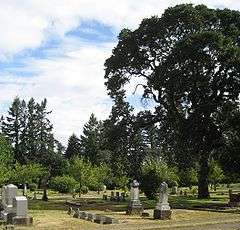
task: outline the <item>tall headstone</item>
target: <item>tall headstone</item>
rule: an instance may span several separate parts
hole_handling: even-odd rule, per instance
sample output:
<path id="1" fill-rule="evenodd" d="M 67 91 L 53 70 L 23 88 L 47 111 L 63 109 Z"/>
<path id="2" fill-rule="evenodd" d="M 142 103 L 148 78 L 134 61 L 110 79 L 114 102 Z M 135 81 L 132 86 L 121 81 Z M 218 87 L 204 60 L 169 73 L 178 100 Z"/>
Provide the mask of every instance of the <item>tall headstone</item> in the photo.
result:
<path id="1" fill-rule="evenodd" d="M 1 211 L 1 215 L 2 219 L 6 222 L 8 222 L 10 217 L 14 213 L 13 208 L 13 199 L 17 194 L 17 186 L 13 185 L 14 184 L 10 184 L 6 186 L 3 186 L 2 191 L 2 205 L 3 211 Z"/>
<path id="2" fill-rule="evenodd" d="M 10 184 L 6 186 L 3 186 L 2 191 L 2 203 L 3 211 L 1 211 L 1 216 L 4 221 L 8 224 L 21 224 L 28 225 L 32 223 L 32 217 L 27 216 L 27 208 L 28 210 L 27 203 L 27 198 L 24 196 L 17 196 L 17 186 L 13 185 L 14 184 Z"/>
<path id="3" fill-rule="evenodd" d="M 171 214 L 172 212 L 168 202 L 168 191 L 167 193 L 168 186 L 166 182 L 162 182 L 160 186 L 160 191 L 159 202 L 158 202 L 154 211 L 154 219 L 169 219 L 171 218 Z"/>
<path id="4" fill-rule="evenodd" d="M 127 209 L 126 214 L 131 215 L 141 215 L 143 211 L 143 207 L 140 201 L 139 196 L 139 182 L 137 180 L 133 180 L 133 182 L 131 184 L 130 198 L 130 202 Z"/>

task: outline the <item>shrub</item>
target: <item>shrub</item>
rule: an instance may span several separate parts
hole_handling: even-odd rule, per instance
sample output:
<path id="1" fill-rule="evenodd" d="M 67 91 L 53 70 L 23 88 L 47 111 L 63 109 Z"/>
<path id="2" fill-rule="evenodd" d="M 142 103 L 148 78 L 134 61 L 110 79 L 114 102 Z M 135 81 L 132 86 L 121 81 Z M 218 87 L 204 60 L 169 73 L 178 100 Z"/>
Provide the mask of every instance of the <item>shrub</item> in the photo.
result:
<path id="1" fill-rule="evenodd" d="M 68 176 L 58 176 L 56 177 L 50 181 L 50 188 L 51 188 L 61 193 L 68 193 L 72 192 L 75 188 L 77 184 L 76 180 L 72 177 Z"/>
<path id="2" fill-rule="evenodd" d="M 36 191 L 37 187 L 37 184 L 35 183 L 30 183 L 28 186 L 31 192 L 32 191 Z"/>
<path id="3" fill-rule="evenodd" d="M 192 186 L 197 184 L 198 180 L 197 169 L 194 167 L 189 168 L 184 170 L 180 170 L 178 174 L 180 178 L 180 186 L 187 187 L 189 187 L 191 189 Z"/>
<path id="4" fill-rule="evenodd" d="M 81 190 L 82 194 L 87 194 L 89 190 L 87 186 L 82 186 Z"/>
<path id="5" fill-rule="evenodd" d="M 143 165 L 141 169 L 142 169 L 142 173 L 141 188 L 147 197 L 147 198 L 151 199 L 155 198 L 156 195 L 160 187 L 160 185 L 164 180 L 167 184 L 171 185 L 178 181 L 178 177 L 176 173 L 177 170 L 174 168 L 170 168 L 163 160 L 159 159 L 148 159 Z"/>
<path id="6" fill-rule="evenodd" d="M 89 190 L 90 189 L 86 186 L 82 186 L 81 188 L 81 194 L 87 194 Z M 80 191 L 80 187 L 81 186 L 77 185 L 75 191 L 77 193 L 79 193 Z"/>

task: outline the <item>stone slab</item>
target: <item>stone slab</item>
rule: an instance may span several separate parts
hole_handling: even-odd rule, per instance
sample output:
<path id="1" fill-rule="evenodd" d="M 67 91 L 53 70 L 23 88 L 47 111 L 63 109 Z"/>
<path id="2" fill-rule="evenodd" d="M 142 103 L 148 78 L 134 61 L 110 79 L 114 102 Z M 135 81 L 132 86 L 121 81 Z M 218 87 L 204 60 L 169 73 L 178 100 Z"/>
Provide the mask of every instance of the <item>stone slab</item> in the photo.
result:
<path id="1" fill-rule="evenodd" d="M 141 215 L 143 211 L 143 209 L 142 205 L 129 205 L 126 212 L 127 215 Z"/>
<path id="2" fill-rule="evenodd" d="M 162 220 L 171 219 L 171 217 L 172 211 L 170 210 L 163 210 L 155 209 L 154 212 L 154 219 L 158 219 Z"/>
<path id="3" fill-rule="evenodd" d="M 29 216 L 25 217 L 20 217 L 22 216 L 18 217 L 20 216 L 16 216 L 12 218 L 12 224 L 17 225 L 25 225 L 29 226 L 27 225 L 32 225 L 33 221 L 33 218 Z"/>

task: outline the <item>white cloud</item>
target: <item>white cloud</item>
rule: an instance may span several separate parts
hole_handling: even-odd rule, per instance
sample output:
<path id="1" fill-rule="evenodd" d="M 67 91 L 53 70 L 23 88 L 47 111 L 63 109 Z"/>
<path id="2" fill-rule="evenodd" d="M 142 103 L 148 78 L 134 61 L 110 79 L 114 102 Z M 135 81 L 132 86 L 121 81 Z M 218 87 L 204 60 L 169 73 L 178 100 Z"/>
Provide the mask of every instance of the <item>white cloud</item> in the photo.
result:
<path id="1" fill-rule="evenodd" d="M 37 73 L 32 77 L 24 77 L 7 73 L 0 70 L 0 82 L 9 82 L 9 84 L 1 84 L 0 104 L 3 105 L 0 109 L 4 111 L 6 103 L 10 101 L 17 95 L 29 99 L 31 96 L 41 101 L 45 96 L 49 102 L 49 108 L 54 111 L 51 116 L 57 137 L 66 142 L 66 138 L 73 132 L 80 133 L 82 125 L 87 121 L 91 112 L 95 113 L 100 120 L 107 117 L 110 110 L 109 102 L 111 103 L 104 86 L 104 70 L 103 64 L 106 58 L 110 56 L 114 44 L 110 43 L 90 45 L 82 41 L 72 37 L 66 37 L 66 33 L 76 28 L 85 20 L 95 20 L 108 26 L 118 33 L 121 28 L 127 27 L 130 28 L 136 28 L 143 18 L 161 14 L 169 6 L 182 3 L 188 3 L 205 4 L 210 7 L 221 6 L 225 6 L 234 9 L 240 9 L 240 3 L 236 0 L 227 0 L 223 1 L 217 0 L 197 0 L 187 1 L 175 0 L 171 1 L 165 0 L 104 0 L 100 1 L 96 0 L 12 0 L 7 1 L 0 0 L 0 22 L 1 26 L 0 47 L 0 61 L 7 62 L 13 58 L 18 54 L 23 54 L 26 49 L 35 49 L 46 43 L 51 38 L 58 38 L 61 42 L 61 47 L 54 48 L 49 50 L 48 57 L 42 58 L 30 58 L 29 56 L 23 59 L 26 66 L 22 67 L 14 67 L 17 71 Z M 94 31 L 89 30 L 86 32 L 92 32 L 94 35 Z"/>
<path id="2" fill-rule="evenodd" d="M 52 110 L 51 119 L 53 122 L 57 138 L 66 143 L 67 138 L 73 132 L 80 135 L 82 126 L 88 121 L 89 117 L 92 112 L 100 119 L 105 119 L 109 114 L 111 103 L 104 86 L 104 70 L 103 64 L 105 60 L 110 54 L 111 49 L 107 43 L 100 46 L 84 46 L 75 51 L 64 51 L 64 57 L 54 57 L 50 59 L 26 59 L 27 66 L 23 70 L 35 70 L 39 75 L 23 79 L 15 76 L 4 76 L 4 82 L 9 84 L 2 85 L 0 100 L 2 102 L 13 98 L 17 95 L 28 100 L 32 96 L 39 101 L 46 97 L 48 100 L 48 107 Z"/>

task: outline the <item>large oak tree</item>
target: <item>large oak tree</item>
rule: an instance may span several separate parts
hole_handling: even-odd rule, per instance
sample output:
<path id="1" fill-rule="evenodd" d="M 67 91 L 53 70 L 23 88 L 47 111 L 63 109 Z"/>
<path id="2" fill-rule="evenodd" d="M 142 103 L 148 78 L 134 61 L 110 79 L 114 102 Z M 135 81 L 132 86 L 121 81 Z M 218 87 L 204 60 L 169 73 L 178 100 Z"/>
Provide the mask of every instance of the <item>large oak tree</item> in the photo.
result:
<path id="1" fill-rule="evenodd" d="M 219 147 L 223 142 L 222 122 L 219 121 L 219 114 L 227 104 L 236 107 L 239 96 L 240 88 L 240 12 L 226 9 L 210 9 L 202 5 L 195 6 L 188 4 L 168 8 L 161 17 L 154 17 L 143 20 L 138 29 L 132 31 L 128 29 L 123 29 L 120 34 L 118 44 L 114 49 L 110 58 L 105 61 L 106 72 L 105 77 L 110 96 L 115 98 L 120 94 L 125 93 L 127 83 L 133 82 L 142 86 L 144 90 L 143 97 L 152 99 L 156 102 L 155 111 L 149 118 L 149 122 L 159 122 L 164 125 L 171 140 L 175 137 L 176 142 L 186 147 L 186 156 L 191 155 L 199 163 L 198 190 L 198 198 L 205 198 L 209 196 L 208 186 L 209 158 L 213 150 Z"/>

